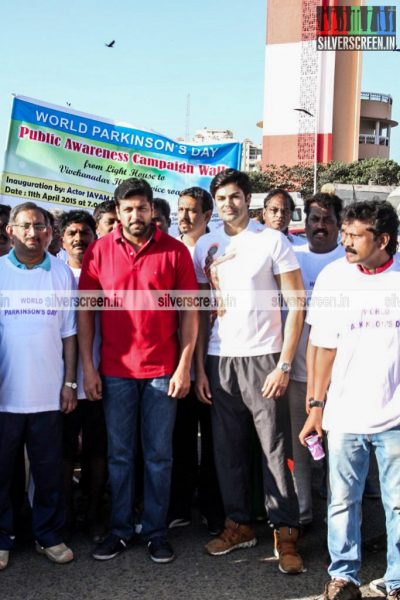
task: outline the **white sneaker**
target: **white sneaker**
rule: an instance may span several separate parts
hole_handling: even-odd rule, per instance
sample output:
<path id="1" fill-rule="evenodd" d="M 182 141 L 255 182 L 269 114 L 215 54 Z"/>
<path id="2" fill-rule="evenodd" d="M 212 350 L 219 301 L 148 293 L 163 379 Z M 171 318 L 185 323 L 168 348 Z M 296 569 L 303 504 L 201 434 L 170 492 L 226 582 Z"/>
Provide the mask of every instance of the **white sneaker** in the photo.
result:
<path id="1" fill-rule="evenodd" d="M 7 566 L 9 561 L 9 550 L 0 550 L 0 570 L 4 570 Z"/>
<path id="2" fill-rule="evenodd" d="M 36 544 L 36 550 L 39 554 L 43 554 L 50 560 L 58 564 L 63 564 L 71 562 L 74 558 L 74 555 L 71 549 L 69 548 L 63 543 L 50 547 L 45 548 L 41 546 L 37 541 Z"/>
<path id="3" fill-rule="evenodd" d="M 387 593 L 383 577 L 379 579 L 376 579 L 370 582 L 369 587 L 370 590 L 374 592 L 379 596 L 386 597 Z"/>

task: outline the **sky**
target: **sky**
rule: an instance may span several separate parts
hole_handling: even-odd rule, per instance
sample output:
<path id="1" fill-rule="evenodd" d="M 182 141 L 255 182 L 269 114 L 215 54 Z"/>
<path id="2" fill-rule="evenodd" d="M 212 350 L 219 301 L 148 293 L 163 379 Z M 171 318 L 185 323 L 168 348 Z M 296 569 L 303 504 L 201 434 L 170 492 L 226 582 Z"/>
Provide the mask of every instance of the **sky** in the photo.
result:
<path id="1" fill-rule="evenodd" d="M 113 0 L 19 0 L 2 5 L 2 33 L 0 37 L 0 153 L 6 146 L 13 94 L 26 96 L 66 107 L 67 101 L 76 110 L 129 123 L 137 127 L 156 131 L 172 138 L 184 137 L 188 121 L 190 136 L 203 127 L 232 130 L 239 141 L 247 137 L 260 144 L 262 132 L 255 124 L 262 119 L 264 78 L 266 0 Z M 364 52 L 363 90 L 393 95 L 393 119 L 400 121 L 400 52 Z M 400 126 L 392 132 L 391 157 L 400 162 Z M 396 0 L 385 2 L 368 0 L 369 4 L 399 4 Z M 104 44 L 114 39 L 116 47 L 109 49 Z M 186 117 L 188 93 L 190 96 L 190 116 Z M 398 7 L 397 18 L 400 37 L 400 11 Z"/>

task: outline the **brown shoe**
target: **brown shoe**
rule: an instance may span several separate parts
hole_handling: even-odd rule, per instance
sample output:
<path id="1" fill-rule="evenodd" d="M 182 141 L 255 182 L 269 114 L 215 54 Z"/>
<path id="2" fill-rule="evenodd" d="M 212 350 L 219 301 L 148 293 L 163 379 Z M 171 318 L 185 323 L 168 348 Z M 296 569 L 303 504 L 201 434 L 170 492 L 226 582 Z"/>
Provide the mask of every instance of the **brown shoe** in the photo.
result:
<path id="1" fill-rule="evenodd" d="M 284 573 L 289 574 L 298 574 L 304 571 L 303 561 L 297 550 L 297 540 L 299 535 L 299 531 L 298 529 L 285 526 L 274 530 L 274 551 L 275 555 L 279 560 L 279 570 Z"/>
<path id="2" fill-rule="evenodd" d="M 239 524 L 229 519 L 226 519 L 223 532 L 216 538 L 212 540 L 205 546 L 205 550 L 211 555 L 216 556 L 223 555 L 228 553 L 235 549 L 252 547 L 256 545 L 257 541 L 254 531 L 250 526 L 243 524 Z"/>
<path id="3" fill-rule="evenodd" d="M 359 587 L 353 583 L 349 581 L 341 579 L 333 579 L 325 585 L 323 600 L 358 600 L 362 598 L 362 596 Z"/>

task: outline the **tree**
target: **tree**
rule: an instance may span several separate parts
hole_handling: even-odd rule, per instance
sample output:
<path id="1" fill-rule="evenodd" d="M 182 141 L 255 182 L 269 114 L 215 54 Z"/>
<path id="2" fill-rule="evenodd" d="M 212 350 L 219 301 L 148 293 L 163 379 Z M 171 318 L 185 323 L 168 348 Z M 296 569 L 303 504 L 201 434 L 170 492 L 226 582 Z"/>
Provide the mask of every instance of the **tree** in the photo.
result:
<path id="1" fill-rule="evenodd" d="M 326 164 L 318 164 L 317 175 L 317 187 L 318 191 L 324 183 L 333 183 L 371 185 L 400 185 L 400 165 L 391 159 L 373 158 L 349 163 L 345 163 L 337 161 Z M 262 171 L 249 172 L 253 187 L 253 191 L 262 193 L 267 192 L 274 187 L 281 187 L 290 191 L 299 191 L 305 198 L 313 193 L 313 165 L 301 163 L 294 166 L 267 164 Z"/>

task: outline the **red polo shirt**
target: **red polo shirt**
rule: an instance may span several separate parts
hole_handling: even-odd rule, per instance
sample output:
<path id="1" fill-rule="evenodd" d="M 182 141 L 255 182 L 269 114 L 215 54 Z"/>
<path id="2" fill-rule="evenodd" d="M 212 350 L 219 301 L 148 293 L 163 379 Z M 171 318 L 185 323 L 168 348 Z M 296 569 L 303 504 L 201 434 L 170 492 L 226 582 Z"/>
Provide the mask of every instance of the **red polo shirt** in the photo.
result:
<path id="1" fill-rule="evenodd" d="M 92 244 L 85 253 L 79 283 L 79 290 L 135 290 L 198 290 L 191 255 L 184 244 L 156 228 L 148 242 L 137 252 L 122 236 L 120 225 L 115 231 L 101 238 Z M 114 310 L 106 309 L 101 311 L 101 333 L 102 337 L 100 370 L 103 375 L 117 377 L 140 378 L 149 378 L 171 375 L 176 368 L 179 357 L 179 345 L 178 336 L 179 314 L 173 310 L 153 310 L 149 301 L 150 310 Z"/>

